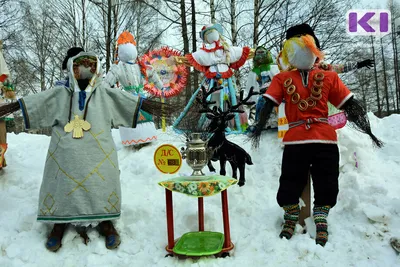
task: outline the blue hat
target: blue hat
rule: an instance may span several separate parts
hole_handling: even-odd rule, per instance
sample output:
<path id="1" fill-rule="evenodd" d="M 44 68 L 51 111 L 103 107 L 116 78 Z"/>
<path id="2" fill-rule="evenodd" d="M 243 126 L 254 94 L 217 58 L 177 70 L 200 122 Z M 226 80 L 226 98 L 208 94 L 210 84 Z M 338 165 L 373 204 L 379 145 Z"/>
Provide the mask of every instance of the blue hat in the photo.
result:
<path id="1" fill-rule="evenodd" d="M 204 26 L 201 31 L 200 33 L 200 37 L 204 42 L 204 35 L 206 31 L 213 29 L 217 30 L 222 36 L 223 30 L 223 29 L 221 25 L 219 24 L 209 24 L 211 25 Z"/>

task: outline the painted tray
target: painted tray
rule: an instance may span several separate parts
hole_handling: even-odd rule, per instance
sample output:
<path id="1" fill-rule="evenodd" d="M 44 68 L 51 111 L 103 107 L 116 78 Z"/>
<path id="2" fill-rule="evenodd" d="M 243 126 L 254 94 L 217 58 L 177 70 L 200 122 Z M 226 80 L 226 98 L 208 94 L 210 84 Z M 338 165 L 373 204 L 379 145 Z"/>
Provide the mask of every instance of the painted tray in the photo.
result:
<path id="1" fill-rule="evenodd" d="M 223 246 L 224 242 L 224 234 L 217 232 L 201 231 L 203 232 L 190 232 L 183 235 L 179 240 L 174 247 L 173 252 L 180 255 L 193 256 L 204 256 L 213 255 L 218 253 L 222 251 Z"/>

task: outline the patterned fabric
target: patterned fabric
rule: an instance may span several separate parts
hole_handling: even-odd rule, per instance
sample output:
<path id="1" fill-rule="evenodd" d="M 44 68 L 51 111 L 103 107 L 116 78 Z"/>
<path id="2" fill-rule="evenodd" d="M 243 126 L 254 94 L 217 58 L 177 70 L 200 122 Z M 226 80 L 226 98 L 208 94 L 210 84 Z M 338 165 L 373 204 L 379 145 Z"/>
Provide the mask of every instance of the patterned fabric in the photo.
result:
<path id="1" fill-rule="evenodd" d="M 281 238 L 286 237 L 284 238 L 289 239 L 293 236 L 296 224 L 299 218 L 300 209 L 299 204 L 294 204 L 296 205 L 291 205 L 283 206 L 283 208 L 285 212 L 284 216 L 284 220 L 285 220 L 283 228 L 279 236 Z"/>
<path id="2" fill-rule="evenodd" d="M 74 116 L 84 117 L 84 111 L 79 110 L 79 92 L 74 91 L 76 80 L 72 78 L 73 72 L 71 67 L 69 72 L 70 88 L 61 86 L 19 99 L 25 122 L 26 128 L 33 129 L 52 127 L 52 135 L 47 156 L 39 197 L 38 220 L 51 223 L 89 222 L 115 219 L 120 216 L 121 208 L 121 198 L 120 173 L 116 148 L 111 133 L 111 128 L 134 125 L 140 105 L 139 98 L 125 92 L 110 88 L 103 83 L 100 75 L 96 75 L 90 95 L 91 99 L 87 110 L 87 119 L 91 125 L 91 129 L 84 133 L 83 139 L 74 139 L 71 133 L 65 133 L 64 126 L 68 123 L 69 111 Z M 72 93 L 72 107 L 69 105 Z"/>
<path id="3" fill-rule="evenodd" d="M 149 122 L 153 122 L 152 115 L 142 110 L 139 110 L 137 121 L 138 124 L 143 123 Z"/>
<path id="4" fill-rule="evenodd" d="M 331 207 L 329 206 L 315 206 L 313 209 L 313 213 L 314 221 L 316 225 L 317 236 L 316 237 L 316 244 L 318 244 L 322 246 L 326 246 L 325 245 L 328 240 L 328 230 L 327 217 L 329 213 L 329 211 Z"/>
<path id="5" fill-rule="evenodd" d="M 219 175 L 211 175 L 209 176 L 185 176 L 164 181 L 160 182 L 159 181 L 159 185 L 173 192 L 177 192 L 196 197 L 202 197 L 211 196 L 217 194 L 231 186 L 237 183 L 236 179 L 230 177 Z"/>

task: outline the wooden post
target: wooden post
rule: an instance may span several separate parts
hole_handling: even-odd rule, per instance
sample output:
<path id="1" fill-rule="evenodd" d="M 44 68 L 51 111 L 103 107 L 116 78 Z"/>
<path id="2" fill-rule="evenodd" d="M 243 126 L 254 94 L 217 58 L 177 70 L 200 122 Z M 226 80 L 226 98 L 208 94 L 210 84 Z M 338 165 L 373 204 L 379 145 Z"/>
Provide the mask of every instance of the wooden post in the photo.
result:
<path id="1" fill-rule="evenodd" d="M 4 120 L 0 120 L 0 144 L 6 144 L 7 142 L 7 136 L 6 125 L 6 121 Z"/>
<path id="2" fill-rule="evenodd" d="M 203 197 L 199 197 L 198 200 L 198 217 L 199 231 L 204 231 L 204 201 Z"/>
<path id="3" fill-rule="evenodd" d="M 166 198 L 166 208 L 167 222 L 168 242 L 168 249 L 171 250 L 173 249 L 175 244 L 174 237 L 174 231 L 173 212 L 173 204 L 172 193 L 170 190 L 166 189 L 165 188 Z"/>
<path id="4" fill-rule="evenodd" d="M 229 219 L 228 202 L 227 189 L 221 192 L 222 208 L 223 218 L 224 236 L 225 240 L 224 241 L 224 248 L 229 248 L 231 244 L 230 230 Z"/>
<path id="5" fill-rule="evenodd" d="M 166 119 L 164 115 L 164 111 L 163 113 L 162 118 L 162 131 L 165 132 L 166 132 Z M 161 103 L 165 103 L 165 99 L 163 95 L 161 97 Z M 164 108 L 164 106 L 161 107 Z"/>
<path id="6" fill-rule="evenodd" d="M 0 120 L 0 144 L 5 144 L 7 143 L 6 136 L 7 138 L 6 124 L 5 120 Z M 0 41 L 0 52 L 2 52 L 2 47 L 3 43 L 1 39 Z M 3 96 L 4 94 L 6 92 L 3 92 Z M 1 72 L 0 74 L 1 76 Z"/>
<path id="7" fill-rule="evenodd" d="M 305 219 L 311 216 L 311 182 L 310 175 L 309 173 L 307 184 L 303 191 L 301 198 L 305 204 L 305 207 L 301 208 L 299 217 L 299 221 L 300 225 L 304 227 L 305 225 Z"/>

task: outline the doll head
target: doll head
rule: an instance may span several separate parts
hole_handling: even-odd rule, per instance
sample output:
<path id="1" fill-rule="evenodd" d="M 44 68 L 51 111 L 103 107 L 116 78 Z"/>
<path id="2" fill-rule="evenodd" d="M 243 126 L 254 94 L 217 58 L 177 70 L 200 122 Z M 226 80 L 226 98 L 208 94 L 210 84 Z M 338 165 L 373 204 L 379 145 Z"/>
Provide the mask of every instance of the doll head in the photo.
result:
<path id="1" fill-rule="evenodd" d="M 77 55 L 69 59 L 67 64 L 69 79 L 71 83 L 71 89 L 78 90 L 85 90 L 90 85 L 90 91 L 97 81 L 101 81 L 101 79 L 97 79 L 101 76 L 101 72 L 100 63 L 98 58 L 95 53 L 89 52 L 82 52 Z"/>
<path id="2" fill-rule="evenodd" d="M 222 26 L 219 24 L 212 24 L 203 27 L 201 33 L 200 31 L 200 36 L 204 43 L 209 44 L 211 44 L 219 41 L 223 32 Z"/>
<path id="3" fill-rule="evenodd" d="M 253 63 L 254 67 L 259 67 L 262 65 L 268 65 L 273 63 L 272 57 L 270 51 L 268 50 L 264 47 L 261 46 L 256 48 L 253 60 Z"/>
<path id="4" fill-rule="evenodd" d="M 117 42 L 118 48 L 118 56 L 119 60 L 126 63 L 128 62 L 132 62 L 136 61 L 138 53 L 137 54 L 136 42 L 132 34 L 127 31 L 124 31 L 118 38 Z"/>
<path id="5" fill-rule="evenodd" d="M 128 62 L 132 62 L 136 61 L 137 57 L 137 50 L 135 45 L 129 43 L 127 44 L 119 45 L 118 48 L 118 56 L 119 60 L 126 63 Z"/>
<path id="6" fill-rule="evenodd" d="M 75 79 L 80 80 L 91 79 L 96 72 L 97 68 L 97 58 L 94 56 L 90 56 L 84 55 L 78 57 L 74 59 L 73 64 L 73 71 Z"/>
<path id="7" fill-rule="evenodd" d="M 284 42 L 283 49 L 281 52 L 281 57 L 278 57 L 279 64 L 283 67 L 284 65 L 287 69 L 294 68 L 305 70 L 311 69 L 318 58 L 322 60 L 324 56 L 322 52 L 319 48 L 319 42 L 310 26 L 307 24 L 302 24 L 291 27 L 287 30 L 286 36 L 287 40 Z"/>

